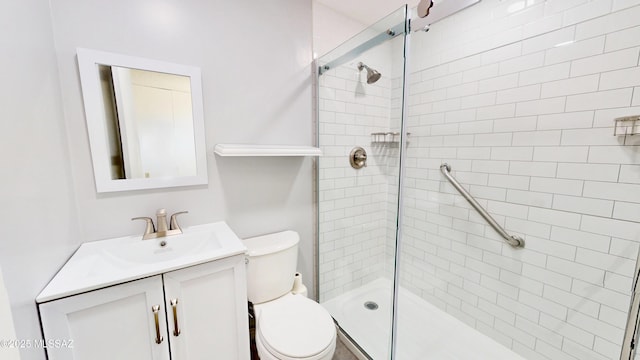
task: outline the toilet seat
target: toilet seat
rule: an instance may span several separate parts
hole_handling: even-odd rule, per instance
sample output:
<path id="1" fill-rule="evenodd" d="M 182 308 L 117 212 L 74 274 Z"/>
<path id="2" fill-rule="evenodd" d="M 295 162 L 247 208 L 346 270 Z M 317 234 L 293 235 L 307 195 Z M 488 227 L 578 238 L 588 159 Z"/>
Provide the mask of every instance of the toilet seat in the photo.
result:
<path id="1" fill-rule="evenodd" d="M 298 357 L 290 357 L 279 353 L 271 348 L 268 349 L 264 344 L 259 335 L 256 339 L 256 347 L 261 360 L 332 360 L 336 345 L 335 341 L 332 342 L 329 347 L 328 347 L 320 353 L 309 357 L 300 358 Z"/>
<path id="2" fill-rule="evenodd" d="M 273 301 L 259 305 L 257 327 L 256 326 L 257 343 L 277 359 L 288 360 L 294 360 L 305 359 L 309 360 L 324 359 L 332 354 L 335 349 L 336 331 L 333 320 L 328 312 L 320 305 L 314 301 L 300 295 L 288 294 Z"/>

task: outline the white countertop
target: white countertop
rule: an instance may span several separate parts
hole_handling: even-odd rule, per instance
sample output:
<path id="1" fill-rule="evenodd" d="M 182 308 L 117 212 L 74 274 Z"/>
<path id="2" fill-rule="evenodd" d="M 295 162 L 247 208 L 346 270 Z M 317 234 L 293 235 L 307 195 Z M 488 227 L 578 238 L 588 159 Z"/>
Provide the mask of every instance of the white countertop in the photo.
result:
<path id="1" fill-rule="evenodd" d="M 247 249 L 225 222 L 215 223 L 193 226 L 182 229 L 183 234 L 154 239 L 143 240 L 141 235 L 124 237 L 84 243 L 78 249 L 36 298 L 37 304 L 125 282 L 139 279 L 231 256 L 245 253 Z M 167 243 L 161 247 L 162 241 Z"/>

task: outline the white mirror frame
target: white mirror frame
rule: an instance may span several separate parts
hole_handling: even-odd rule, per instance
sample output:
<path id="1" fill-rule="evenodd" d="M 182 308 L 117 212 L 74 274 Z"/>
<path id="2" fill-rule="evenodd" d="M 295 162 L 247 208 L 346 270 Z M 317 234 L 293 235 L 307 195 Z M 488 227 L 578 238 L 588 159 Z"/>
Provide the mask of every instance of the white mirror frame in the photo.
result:
<path id="1" fill-rule="evenodd" d="M 200 68 L 159 61 L 87 49 L 77 48 L 77 56 L 87 125 L 97 193 L 150 189 L 208 184 L 203 106 Z M 117 66 L 186 76 L 190 77 L 196 164 L 196 176 L 121 179 L 111 179 L 106 113 L 103 104 L 98 65 Z"/>

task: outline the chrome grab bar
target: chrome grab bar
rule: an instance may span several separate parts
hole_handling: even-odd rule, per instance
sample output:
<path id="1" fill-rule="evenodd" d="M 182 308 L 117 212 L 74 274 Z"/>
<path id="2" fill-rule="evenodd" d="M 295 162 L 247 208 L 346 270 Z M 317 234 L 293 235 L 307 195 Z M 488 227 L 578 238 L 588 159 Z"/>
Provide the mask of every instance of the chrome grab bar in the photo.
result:
<path id="1" fill-rule="evenodd" d="M 640 317 L 640 288 L 638 285 L 640 277 L 640 254 L 639 252 L 636 264 L 629 311 L 623 341 L 620 359 L 623 360 L 630 360 L 634 359 L 636 351 L 636 341 L 639 325 L 638 320 Z"/>
<path id="2" fill-rule="evenodd" d="M 473 197 L 470 193 L 466 191 L 456 179 L 450 174 L 451 166 L 444 162 L 440 167 L 441 171 L 447 179 L 485 220 L 507 241 L 507 243 L 513 247 L 524 247 L 524 239 L 516 235 L 509 235 L 496 221 Z"/>

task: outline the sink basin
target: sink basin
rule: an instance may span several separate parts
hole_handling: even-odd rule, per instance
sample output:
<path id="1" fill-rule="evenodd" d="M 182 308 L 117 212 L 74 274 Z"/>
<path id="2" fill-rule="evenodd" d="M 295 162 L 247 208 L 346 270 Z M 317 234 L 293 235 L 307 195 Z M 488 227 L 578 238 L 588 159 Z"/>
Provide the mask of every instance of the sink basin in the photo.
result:
<path id="1" fill-rule="evenodd" d="M 124 244 L 115 244 L 110 248 L 104 249 L 104 254 L 108 260 L 116 262 L 116 264 L 127 266 L 134 266 L 137 264 L 145 264 L 175 260 L 182 257 L 196 255 L 206 251 L 218 250 L 221 246 L 214 232 L 192 232 L 155 239 L 137 241 Z"/>
<path id="2" fill-rule="evenodd" d="M 154 239 L 142 240 L 142 235 L 124 237 L 83 243 L 80 247 L 54 277 L 36 299 L 38 303 L 52 300 L 129 281 L 135 280 L 227 257 L 246 253 L 246 247 L 225 222 L 213 223 L 183 228 L 183 234 Z"/>

